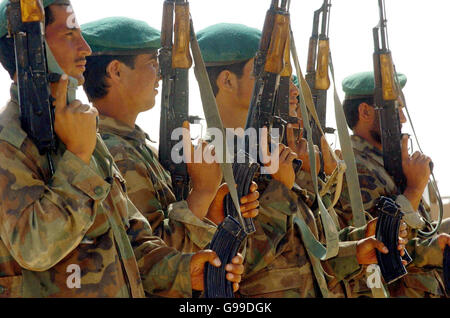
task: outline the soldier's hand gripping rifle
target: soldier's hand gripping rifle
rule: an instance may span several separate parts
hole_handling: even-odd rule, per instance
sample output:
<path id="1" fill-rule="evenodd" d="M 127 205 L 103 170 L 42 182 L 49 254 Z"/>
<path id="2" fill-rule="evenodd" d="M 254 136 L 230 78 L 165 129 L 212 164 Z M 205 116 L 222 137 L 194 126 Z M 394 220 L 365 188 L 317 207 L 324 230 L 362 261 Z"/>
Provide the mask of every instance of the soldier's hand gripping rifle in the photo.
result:
<path id="1" fill-rule="evenodd" d="M 54 121 L 54 113 L 52 105 L 53 99 L 51 95 L 49 84 L 50 80 L 54 82 L 58 81 L 59 77 L 55 78 L 54 76 L 50 79 L 48 73 L 44 33 L 44 22 L 45 18 L 43 5 L 41 0 L 30 1 L 10 0 L 7 10 L 9 36 L 13 36 L 15 50 L 18 92 L 18 96 L 20 108 L 20 118 L 22 128 L 36 145 L 41 155 L 47 155 L 51 174 L 54 173 L 53 163 L 51 155 L 56 149 L 57 141 L 54 131 L 53 125 Z"/>
<path id="2" fill-rule="evenodd" d="M 159 53 L 159 62 L 162 79 L 161 113 L 160 130 L 159 160 L 164 168 L 170 172 L 172 181 L 173 189 L 177 201 L 185 200 L 189 193 L 189 179 L 186 162 L 174 163 L 171 157 L 172 150 L 182 150 L 180 149 L 175 149 L 176 145 L 181 145 L 180 140 L 172 140 L 171 135 L 174 130 L 182 127 L 184 121 L 188 121 L 193 122 L 189 116 L 189 85 L 188 81 L 189 75 L 189 70 L 192 65 L 192 60 L 189 47 L 190 30 L 189 13 L 189 6 L 187 2 L 183 1 L 168 0 L 164 2 L 161 36 L 161 43 L 162 47 Z"/>
<path id="3" fill-rule="evenodd" d="M 324 0 L 323 4 L 320 9 L 314 11 L 313 28 L 309 43 L 307 66 L 305 78 L 311 90 L 317 115 L 320 125 L 325 133 L 333 134 L 336 129 L 326 127 L 326 118 L 327 92 L 330 85 L 330 81 L 328 71 L 329 59 L 330 51 L 328 34 L 331 0 Z M 312 120 L 312 136 L 314 144 L 321 147 L 321 132 L 316 123 Z M 319 35 L 319 24 L 321 18 L 321 30 Z M 323 171 L 323 163 L 322 168 Z"/>
<path id="4" fill-rule="evenodd" d="M 374 65 L 374 76 L 375 82 L 374 101 L 376 109 L 379 111 L 383 152 L 384 166 L 386 170 L 393 178 L 401 193 L 404 190 L 406 183 L 402 167 L 401 144 L 401 129 L 398 110 L 399 86 L 396 80 L 396 76 L 392 59 L 391 53 L 388 47 L 384 0 L 378 0 L 380 16 L 380 22 L 373 30 L 375 49 L 373 57 Z M 400 224 L 401 216 L 396 210 L 392 213 L 386 213 L 380 204 L 380 217 L 377 223 L 376 237 L 384 243 L 389 249 L 389 254 L 383 254 L 377 251 L 377 258 L 384 280 L 388 284 L 407 274 L 406 268 L 402 263 L 402 257 L 396 247 L 398 238 L 398 231 Z M 403 258 L 409 263 L 411 259 L 406 250 Z"/>

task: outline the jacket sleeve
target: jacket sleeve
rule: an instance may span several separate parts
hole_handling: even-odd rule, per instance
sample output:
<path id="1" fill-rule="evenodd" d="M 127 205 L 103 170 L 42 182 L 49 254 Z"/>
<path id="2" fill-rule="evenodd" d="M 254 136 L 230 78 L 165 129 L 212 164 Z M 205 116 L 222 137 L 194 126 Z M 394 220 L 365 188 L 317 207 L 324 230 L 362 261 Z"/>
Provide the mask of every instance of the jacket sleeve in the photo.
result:
<path id="1" fill-rule="evenodd" d="M 67 150 L 55 164 L 56 170 L 50 182 L 45 182 L 40 170 L 35 162 L 43 159 L 36 154 L 36 158 L 31 158 L 19 149 L 6 142 L 0 142 L 0 193 L 1 197 L 0 212 L 0 234 L 1 238 L 16 261 L 24 268 L 34 271 L 43 271 L 47 270 L 56 264 L 66 256 L 78 245 L 93 222 L 98 204 L 107 196 L 110 185 L 92 169 L 80 159 Z M 30 141 L 28 147 L 33 147 Z M 27 143 L 22 147 L 27 147 Z"/>
<path id="2" fill-rule="evenodd" d="M 173 202 L 175 199 L 166 180 L 159 176 L 150 169 L 138 158 L 131 155 L 132 151 L 126 152 L 119 152 L 112 150 L 115 161 L 122 175 L 126 181 L 128 197 L 149 222 L 154 234 L 162 238 L 168 245 L 181 251 L 190 252 L 194 252 L 204 248 L 211 240 L 216 230 L 217 226 L 212 222 L 207 219 L 201 220 L 194 215 L 187 205 L 186 201 Z M 153 162 L 152 167 L 163 169 L 158 162 Z M 169 202 L 159 202 L 164 199 Z"/>
<path id="3" fill-rule="evenodd" d="M 165 242 L 159 237 L 153 235 L 152 230 L 148 222 L 145 218 L 134 206 L 131 201 L 128 201 L 129 211 L 129 228 L 127 232 L 135 255 L 144 289 L 147 294 L 164 297 L 188 298 L 192 297 L 192 291 L 190 273 L 190 263 L 193 254 L 179 252 L 175 248 L 167 246 Z"/>

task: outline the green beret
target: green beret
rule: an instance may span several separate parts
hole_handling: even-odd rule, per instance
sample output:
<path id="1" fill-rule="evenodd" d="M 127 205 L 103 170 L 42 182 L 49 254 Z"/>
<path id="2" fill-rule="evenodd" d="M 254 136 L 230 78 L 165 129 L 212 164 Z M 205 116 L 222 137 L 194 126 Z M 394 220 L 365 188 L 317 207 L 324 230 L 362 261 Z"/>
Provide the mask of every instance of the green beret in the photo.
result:
<path id="1" fill-rule="evenodd" d="M 374 91 L 375 87 L 373 70 L 369 72 L 363 72 L 354 74 L 347 77 L 343 80 L 342 85 L 343 90 L 346 94 L 346 99 L 352 99 L 373 96 Z M 402 88 L 405 86 L 407 79 L 405 75 L 400 73 L 397 73 L 398 82 Z"/>
<path id="2" fill-rule="evenodd" d="M 0 4 L 0 38 L 5 36 L 8 32 L 7 25 L 7 20 L 6 13 L 7 5 L 9 2 L 9 0 L 3 0 Z M 70 0 L 43 0 L 44 9 L 45 8 L 53 4 L 62 4 L 71 5 Z"/>
<path id="3" fill-rule="evenodd" d="M 206 66 L 210 66 L 229 65 L 248 60 L 255 57 L 258 50 L 262 32 L 257 29 L 240 24 L 222 23 L 210 26 L 197 32 L 198 41 Z"/>
<path id="4" fill-rule="evenodd" d="M 124 17 L 111 17 L 83 24 L 81 27 L 83 36 L 92 49 L 93 55 L 136 55 L 157 50 L 161 47 L 160 32 L 154 28 L 150 27 L 146 22 L 141 21 Z"/>

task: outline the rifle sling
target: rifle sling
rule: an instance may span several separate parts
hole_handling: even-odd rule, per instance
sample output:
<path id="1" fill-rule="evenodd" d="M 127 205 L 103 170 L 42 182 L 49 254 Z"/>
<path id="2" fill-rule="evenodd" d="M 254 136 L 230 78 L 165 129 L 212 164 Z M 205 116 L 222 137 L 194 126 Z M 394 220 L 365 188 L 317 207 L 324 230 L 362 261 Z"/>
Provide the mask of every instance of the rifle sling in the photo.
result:
<path id="1" fill-rule="evenodd" d="M 221 153 L 220 164 L 224 179 L 228 186 L 230 194 L 239 217 L 239 221 L 245 230 L 244 222 L 240 212 L 240 208 L 235 179 L 233 173 L 232 163 L 227 163 L 226 157 L 227 149 L 225 134 L 225 131 L 218 109 L 216 102 L 203 59 L 193 26 L 193 22 L 190 18 L 191 42 L 191 48 L 194 61 L 194 72 L 199 85 L 202 103 L 206 121 L 209 128 L 218 128 L 222 133 L 223 138 L 222 149 L 216 149 L 216 156 Z"/>
<path id="2" fill-rule="evenodd" d="M 309 118 L 305 102 L 305 98 L 302 89 L 299 93 L 300 101 L 300 105 L 304 126 L 307 130 L 309 158 L 311 167 L 311 174 L 323 228 L 325 233 L 326 241 L 326 247 L 321 244 L 304 225 L 300 218 L 295 218 L 295 222 L 299 225 L 302 233 L 304 243 L 306 247 L 314 256 L 323 261 L 336 256 L 338 253 L 339 247 L 338 224 L 335 224 L 323 202 L 318 190 L 317 169 L 315 161 L 315 156 L 312 138 L 312 130 L 309 122 Z M 291 50 L 298 78 L 303 78 L 301 72 L 293 35 L 291 30 Z"/>

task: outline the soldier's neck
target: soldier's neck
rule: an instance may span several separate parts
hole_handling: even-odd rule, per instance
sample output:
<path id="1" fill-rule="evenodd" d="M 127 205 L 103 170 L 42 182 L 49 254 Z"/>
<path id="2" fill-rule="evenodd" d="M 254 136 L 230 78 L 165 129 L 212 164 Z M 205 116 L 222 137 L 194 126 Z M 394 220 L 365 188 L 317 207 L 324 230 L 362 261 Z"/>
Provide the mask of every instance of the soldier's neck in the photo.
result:
<path id="1" fill-rule="evenodd" d="M 370 131 L 366 129 L 360 129 L 357 127 L 355 127 L 354 131 L 353 129 L 354 135 L 355 135 L 360 137 L 367 141 L 369 144 L 381 151 L 382 151 L 382 144 L 380 143 L 376 140 L 373 137 L 370 133 Z"/>
<path id="2" fill-rule="evenodd" d="M 139 113 L 134 111 L 132 106 L 128 105 L 128 103 L 121 98 L 116 97 L 118 96 L 113 96 L 113 94 L 108 93 L 108 95 L 100 99 L 93 101 L 93 106 L 96 107 L 100 115 L 101 115 L 113 118 L 123 123 L 132 128 L 136 127 L 135 126 L 136 120 Z"/>
<path id="3" fill-rule="evenodd" d="M 244 129 L 246 123 L 248 110 L 237 106 L 235 102 L 226 96 L 224 96 L 219 93 L 216 98 L 217 105 L 219 109 L 219 112 L 225 129 L 226 128 L 231 128 L 235 129 L 240 128 Z"/>

